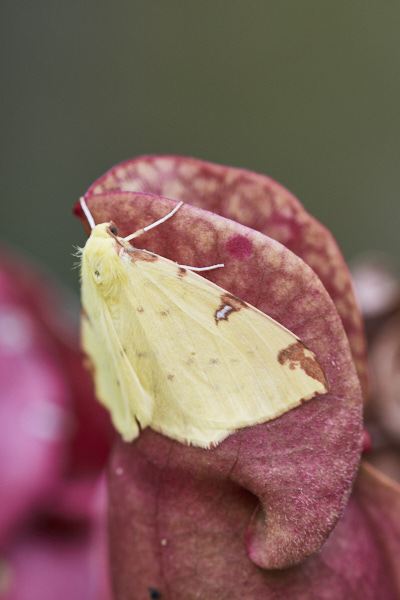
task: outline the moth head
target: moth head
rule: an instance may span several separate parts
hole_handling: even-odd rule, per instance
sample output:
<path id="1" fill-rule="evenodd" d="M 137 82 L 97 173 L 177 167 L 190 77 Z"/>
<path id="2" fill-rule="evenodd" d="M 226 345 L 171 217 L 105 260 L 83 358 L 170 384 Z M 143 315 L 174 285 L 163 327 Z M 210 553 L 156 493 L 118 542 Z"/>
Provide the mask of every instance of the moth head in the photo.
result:
<path id="1" fill-rule="evenodd" d="M 98 224 L 93 228 L 90 236 L 86 243 L 82 253 L 82 273 L 91 280 L 102 293 L 106 295 L 112 294 L 117 288 L 116 284 L 126 277 L 119 256 L 121 251 L 126 245 L 122 239 L 118 237 L 118 232 L 117 228 L 113 222 Z"/>

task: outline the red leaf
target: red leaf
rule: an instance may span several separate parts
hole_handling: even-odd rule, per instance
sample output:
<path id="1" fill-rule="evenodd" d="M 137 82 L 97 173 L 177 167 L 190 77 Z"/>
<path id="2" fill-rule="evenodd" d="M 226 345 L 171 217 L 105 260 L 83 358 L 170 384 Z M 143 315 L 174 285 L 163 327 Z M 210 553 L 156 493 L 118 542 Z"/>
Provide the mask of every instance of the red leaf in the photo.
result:
<path id="1" fill-rule="evenodd" d="M 137 245 L 187 265 L 201 266 L 224 262 L 226 267 L 205 275 L 234 294 L 256 306 L 297 334 L 315 353 L 325 370 L 330 384 L 330 394 L 316 398 L 276 420 L 237 432 L 212 451 L 184 447 L 147 429 L 132 445 L 118 444 L 110 477 L 111 495 L 111 539 L 115 581 L 122 598 L 128 589 L 141 590 L 136 597 L 144 599 L 149 587 L 167 589 L 174 600 L 192 595 L 181 582 L 190 582 L 190 590 L 203 589 L 201 597 L 221 597 L 221 584 L 244 599 L 243 582 L 266 576 L 254 564 L 267 568 L 282 568 L 297 563 L 319 549 L 340 516 L 349 495 L 358 464 L 361 445 L 361 394 L 348 342 L 334 303 L 325 288 L 330 286 L 335 299 L 346 318 L 348 334 L 363 345 L 361 321 L 351 294 L 348 272 L 332 239 L 281 186 L 262 176 L 196 161 L 171 157 L 150 157 L 117 167 L 91 188 L 85 197 L 96 223 L 114 220 L 122 236 L 127 235 L 165 215 L 175 205 L 172 201 L 142 192 L 162 193 L 231 215 L 236 212 L 247 223 L 256 223 L 259 229 L 285 230 L 286 241 L 312 264 L 314 270 L 288 249 L 260 232 L 186 204 L 173 219 L 134 241 Z M 120 192 L 96 193 L 119 185 L 123 189 L 135 187 L 142 193 Z M 324 287 L 315 272 L 319 271 L 326 281 Z M 363 352 L 357 354 L 363 373 Z M 139 175 L 131 177 L 131 165 Z M 231 574 L 237 571 L 239 580 Z"/>
<path id="2" fill-rule="evenodd" d="M 366 357 L 366 344 L 362 321 L 354 294 L 349 271 L 337 244 L 329 231 L 308 213 L 295 197 L 280 184 L 266 176 L 245 170 L 222 166 L 196 159 L 178 156 L 145 156 L 121 163 L 110 170 L 89 188 L 87 196 L 112 191 L 129 191 L 149 193 L 175 199 L 216 213 L 259 231 L 282 243 L 309 264 L 318 275 L 335 303 L 348 337 L 365 397 L 368 393 L 368 377 Z M 237 251 L 242 251 L 239 244 Z"/>
<path id="3" fill-rule="evenodd" d="M 158 590 L 163 600 L 187 600 L 217 598 L 233 600 L 252 600 L 259 597 L 268 600 L 323 600 L 327 598 L 359 600 L 397 600 L 400 592 L 400 518 L 400 488 L 364 462 L 353 492 L 343 515 L 322 549 L 299 565 L 283 570 L 267 570 L 256 568 L 246 555 L 244 543 L 248 515 L 254 505 L 254 498 L 235 485 L 221 482 L 220 473 L 230 465 L 220 463 L 220 472 L 213 468 L 208 477 L 199 480 L 189 471 L 182 455 L 181 469 L 176 468 L 177 449 L 154 444 L 152 453 L 133 452 L 134 445 L 120 443 L 116 448 L 110 474 L 112 490 L 111 509 L 111 548 L 114 578 L 115 599 L 133 597 L 137 600 L 148 600 L 150 588 Z"/>

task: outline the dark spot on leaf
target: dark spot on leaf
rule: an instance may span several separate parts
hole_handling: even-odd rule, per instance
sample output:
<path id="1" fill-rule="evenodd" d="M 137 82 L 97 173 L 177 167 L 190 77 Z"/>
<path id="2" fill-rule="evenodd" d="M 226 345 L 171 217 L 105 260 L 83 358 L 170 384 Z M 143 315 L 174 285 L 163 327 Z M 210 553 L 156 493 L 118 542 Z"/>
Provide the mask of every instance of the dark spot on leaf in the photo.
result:
<path id="1" fill-rule="evenodd" d="M 211 358 L 209 361 L 210 364 L 218 364 L 219 362 L 217 358 Z"/>
<path id="2" fill-rule="evenodd" d="M 167 377 L 168 380 L 172 381 L 174 378 L 174 374 L 168 374 Z"/>
<path id="3" fill-rule="evenodd" d="M 160 315 L 163 317 L 165 317 L 169 315 L 169 310 L 167 309 L 165 310 L 160 311 Z"/>
<path id="4" fill-rule="evenodd" d="M 281 350 L 278 354 L 278 362 L 282 365 L 288 364 L 290 369 L 300 368 L 310 377 L 320 382 L 328 392 L 329 388 L 325 373 L 315 356 L 310 353 L 302 342 L 298 341 Z"/>
<path id="5" fill-rule="evenodd" d="M 142 306 L 138 306 L 137 308 L 137 312 L 141 313 L 144 312 L 144 308 Z"/>
<path id="6" fill-rule="evenodd" d="M 242 235 L 234 235 L 229 238 L 226 244 L 226 249 L 228 253 L 232 256 L 236 258 L 242 259 L 247 257 L 251 255 L 253 250 L 253 246 L 251 241 L 246 237 Z"/>
<path id="7" fill-rule="evenodd" d="M 149 598 L 152 600 L 158 600 L 162 598 L 161 594 L 157 589 L 153 588 L 148 588 L 149 592 Z"/>

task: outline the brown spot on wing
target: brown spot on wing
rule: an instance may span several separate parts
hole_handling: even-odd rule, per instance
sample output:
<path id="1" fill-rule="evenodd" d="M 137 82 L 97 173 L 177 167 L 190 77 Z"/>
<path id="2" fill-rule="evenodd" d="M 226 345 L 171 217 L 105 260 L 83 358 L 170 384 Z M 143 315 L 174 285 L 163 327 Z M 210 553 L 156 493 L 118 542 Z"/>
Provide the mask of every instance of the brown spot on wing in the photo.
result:
<path id="1" fill-rule="evenodd" d="M 125 251 L 129 256 L 132 262 L 141 261 L 151 262 L 155 262 L 160 258 L 156 254 L 143 250 L 135 248 L 125 248 Z"/>
<path id="2" fill-rule="evenodd" d="M 215 321 L 217 325 L 220 320 L 228 320 L 228 316 L 233 312 L 237 312 L 243 308 L 247 308 L 248 306 L 244 301 L 229 293 L 221 294 L 221 304 L 215 312 Z"/>
<path id="3" fill-rule="evenodd" d="M 242 308 L 246 308 L 249 306 L 244 301 L 237 297 L 232 294 L 226 293 L 221 295 L 221 302 L 225 304 L 229 304 L 233 309 L 233 310 L 238 311 Z"/>
<path id="4" fill-rule="evenodd" d="M 305 345 L 299 340 L 285 348 L 278 353 L 278 361 L 281 365 L 285 365 L 288 363 L 290 369 L 300 368 L 310 377 L 320 382 L 325 387 L 326 393 L 329 389 L 328 382 L 324 371 L 314 355 L 311 351 L 307 349 Z"/>

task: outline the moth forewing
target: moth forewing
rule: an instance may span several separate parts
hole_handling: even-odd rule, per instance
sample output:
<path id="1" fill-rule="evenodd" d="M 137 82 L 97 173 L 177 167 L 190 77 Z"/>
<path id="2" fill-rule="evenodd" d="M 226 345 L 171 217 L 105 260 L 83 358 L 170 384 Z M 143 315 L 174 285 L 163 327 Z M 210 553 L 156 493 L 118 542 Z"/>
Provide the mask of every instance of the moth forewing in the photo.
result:
<path id="1" fill-rule="evenodd" d="M 179 339 L 182 349 L 174 353 L 175 370 L 180 366 L 179 379 L 174 377 L 169 383 L 177 402 L 182 402 L 181 410 L 215 425 L 219 423 L 226 427 L 233 428 L 272 418 L 318 393 L 327 392 L 327 382 L 323 371 L 313 354 L 288 330 L 253 307 L 236 299 L 231 304 L 241 302 L 242 306 L 233 310 L 230 316 L 217 324 L 215 318 L 222 298 L 229 296 L 225 290 L 195 274 L 188 272 L 187 276 L 174 282 L 169 269 L 177 267 L 162 258 L 157 270 L 150 273 L 150 266 L 143 265 L 161 303 L 169 304 L 167 321 L 159 321 L 159 333 L 164 330 L 163 339 L 168 339 L 168 332 L 173 326 L 178 344 Z M 158 359 L 163 366 L 172 370 L 169 343 L 158 348 Z M 179 388 L 184 382 L 183 389 L 189 389 L 196 382 L 196 391 L 189 402 L 184 402 Z M 156 317 L 150 311 L 151 319 Z"/>
<path id="2" fill-rule="evenodd" d="M 151 423 L 153 398 L 144 390 L 127 357 L 121 333 L 124 314 L 120 307 L 129 284 L 127 271 L 120 259 L 119 254 L 124 247 L 107 233 L 108 224 L 101 224 L 94 229 L 82 253 L 81 266 L 82 324 L 82 347 L 89 360 L 95 383 L 96 395 L 111 413 L 114 424 L 126 440 L 134 439 L 139 433 L 138 424 L 143 428 Z"/>

